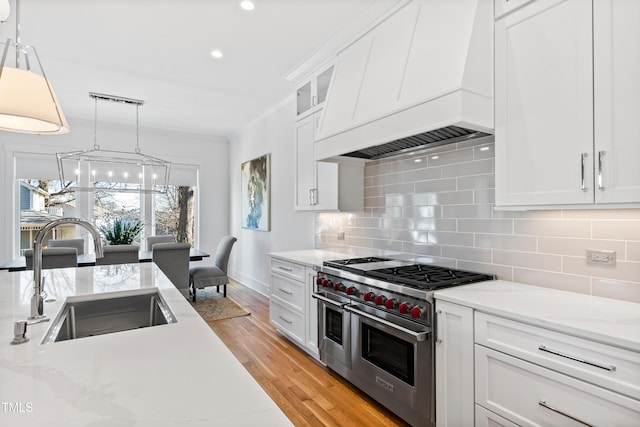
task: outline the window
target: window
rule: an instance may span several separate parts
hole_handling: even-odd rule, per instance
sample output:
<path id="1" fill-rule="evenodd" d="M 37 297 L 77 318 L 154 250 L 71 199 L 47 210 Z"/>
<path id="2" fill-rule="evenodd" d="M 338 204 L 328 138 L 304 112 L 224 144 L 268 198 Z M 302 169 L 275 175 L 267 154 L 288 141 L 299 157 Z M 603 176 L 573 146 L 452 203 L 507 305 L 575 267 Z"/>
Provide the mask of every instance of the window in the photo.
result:
<path id="1" fill-rule="evenodd" d="M 144 227 L 143 235 L 136 238 L 137 242 L 145 235 L 171 234 L 176 236 L 176 241 L 189 243 L 194 247 L 197 243 L 197 230 L 196 223 L 198 167 L 190 165 L 172 165 L 170 180 L 165 194 L 156 193 L 122 192 L 123 188 L 131 189 L 134 183 L 118 182 L 123 180 L 114 178 L 110 183 L 95 182 L 96 190 L 91 192 L 68 192 L 58 179 L 56 164 L 49 155 L 29 153 L 15 153 L 16 167 L 16 175 L 19 185 L 18 209 L 20 214 L 18 243 L 21 256 L 25 249 L 31 248 L 36 234 L 47 222 L 63 217 L 74 217 L 86 219 L 98 226 L 117 218 L 140 220 Z M 45 243 L 51 238 L 76 237 L 75 226 L 61 226 L 45 239 Z"/>

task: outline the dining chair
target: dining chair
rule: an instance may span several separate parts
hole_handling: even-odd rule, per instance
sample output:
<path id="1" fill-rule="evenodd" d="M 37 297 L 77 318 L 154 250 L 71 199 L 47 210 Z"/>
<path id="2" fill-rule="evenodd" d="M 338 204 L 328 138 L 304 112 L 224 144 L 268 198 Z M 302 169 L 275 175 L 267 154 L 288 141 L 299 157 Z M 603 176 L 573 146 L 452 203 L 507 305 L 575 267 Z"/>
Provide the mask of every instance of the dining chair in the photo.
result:
<path id="1" fill-rule="evenodd" d="M 146 240 L 146 251 L 152 251 L 153 245 L 159 243 L 175 243 L 176 241 L 175 236 L 171 235 L 157 235 L 155 236 L 150 236 L 146 237 L 145 242 Z"/>
<path id="2" fill-rule="evenodd" d="M 49 248 L 60 247 L 68 247 L 77 249 L 77 255 L 84 255 L 84 238 L 64 238 L 62 239 L 52 239 L 48 241 L 47 245 Z"/>
<path id="3" fill-rule="evenodd" d="M 152 249 L 152 260 L 169 279 L 180 292 L 187 298 L 189 294 L 189 266 L 191 245 L 186 243 L 154 243 Z"/>
<path id="4" fill-rule="evenodd" d="M 223 291 L 223 296 L 226 297 L 227 289 L 227 285 L 229 281 L 227 274 L 228 263 L 233 245 L 238 239 L 232 236 L 224 236 L 219 243 L 214 258 L 214 266 L 207 266 L 193 267 L 189 269 L 189 283 L 192 300 L 196 302 L 196 289 L 202 289 L 209 286 L 215 286 L 218 293 L 220 289 L 220 286 L 224 286 Z"/>
<path id="5" fill-rule="evenodd" d="M 110 245 L 103 247 L 103 258 L 96 258 L 96 265 L 111 265 L 116 264 L 139 263 L 139 245 Z"/>
<path id="6" fill-rule="evenodd" d="M 73 267 L 77 267 L 77 249 L 68 247 L 61 247 L 57 248 L 46 248 L 42 249 L 42 268 L 45 269 L 60 268 Z M 33 249 L 29 249 L 24 252 L 27 270 L 33 270 Z"/>

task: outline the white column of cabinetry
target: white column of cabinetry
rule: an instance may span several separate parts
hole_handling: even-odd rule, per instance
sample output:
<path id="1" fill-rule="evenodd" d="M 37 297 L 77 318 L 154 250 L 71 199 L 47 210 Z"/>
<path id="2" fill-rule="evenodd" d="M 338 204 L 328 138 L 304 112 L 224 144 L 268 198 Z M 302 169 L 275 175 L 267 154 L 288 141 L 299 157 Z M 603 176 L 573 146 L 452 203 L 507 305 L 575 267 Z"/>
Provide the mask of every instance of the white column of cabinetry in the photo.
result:
<path id="1" fill-rule="evenodd" d="M 629 0 L 552 0 L 518 1 L 496 0 L 495 47 L 496 206 L 563 207 L 600 204 L 623 207 L 636 206 L 640 203 L 640 169 L 637 165 L 640 152 L 634 124 L 640 116 L 640 58 L 637 53 L 640 42 L 640 2 Z"/>
<path id="2" fill-rule="evenodd" d="M 473 309 L 437 300 L 436 305 L 436 341 L 435 346 L 436 368 L 436 427 L 455 426 L 472 426 L 474 422 L 474 396 L 473 392 L 474 382 L 473 359 Z"/>
<path id="3" fill-rule="evenodd" d="M 270 321 L 276 328 L 293 342 L 313 356 L 319 359 L 317 323 L 317 308 L 311 296 L 313 289 L 313 279 L 315 275 L 313 268 L 300 264 L 280 259 L 271 258 L 271 285 L 270 290 L 269 317 Z"/>

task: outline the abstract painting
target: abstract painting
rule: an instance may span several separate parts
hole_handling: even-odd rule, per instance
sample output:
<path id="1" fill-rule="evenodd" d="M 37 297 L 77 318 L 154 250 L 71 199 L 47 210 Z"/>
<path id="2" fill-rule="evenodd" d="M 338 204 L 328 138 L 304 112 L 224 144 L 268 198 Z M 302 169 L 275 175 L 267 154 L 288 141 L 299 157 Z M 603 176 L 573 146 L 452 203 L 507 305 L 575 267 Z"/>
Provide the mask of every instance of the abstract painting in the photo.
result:
<path id="1" fill-rule="evenodd" d="M 270 153 L 241 164 L 242 227 L 255 230 L 266 231 L 270 231 Z"/>

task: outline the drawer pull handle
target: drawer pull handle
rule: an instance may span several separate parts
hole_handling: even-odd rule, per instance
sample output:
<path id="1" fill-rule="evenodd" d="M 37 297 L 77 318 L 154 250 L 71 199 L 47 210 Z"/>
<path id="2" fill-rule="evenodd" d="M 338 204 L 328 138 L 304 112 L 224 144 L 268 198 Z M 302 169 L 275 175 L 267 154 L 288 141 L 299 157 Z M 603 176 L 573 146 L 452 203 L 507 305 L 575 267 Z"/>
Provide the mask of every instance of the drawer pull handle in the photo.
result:
<path id="1" fill-rule="evenodd" d="M 281 315 L 279 315 L 279 318 L 285 322 L 289 324 L 292 324 L 293 322 L 285 317 Z"/>
<path id="2" fill-rule="evenodd" d="M 293 269 L 288 268 L 280 266 L 278 268 L 285 271 L 289 272 L 293 272 Z"/>
<path id="3" fill-rule="evenodd" d="M 539 400 L 539 405 L 549 410 L 559 414 L 575 421 L 586 426 L 593 427 L 592 425 L 580 419 L 573 416 L 567 414 L 558 409 L 547 404 L 545 400 Z"/>
<path id="4" fill-rule="evenodd" d="M 278 289 L 278 290 L 288 295 L 293 295 L 293 293 L 285 289 L 281 288 Z"/>
<path id="5" fill-rule="evenodd" d="M 591 361 L 574 356 L 563 353 L 559 351 L 550 349 L 543 345 L 540 345 L 538 349 L 542 351 L 575 361 L 593 366 L 602 369 L 613 372 L 616 371 L 616 367 L 613 365 L 605 365 L 597 362 Z"/>

